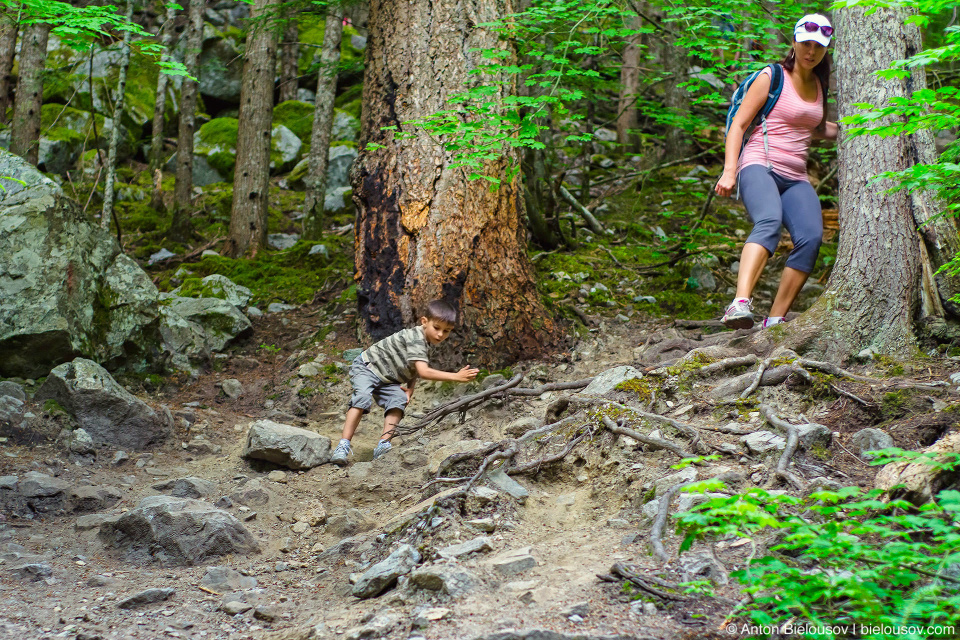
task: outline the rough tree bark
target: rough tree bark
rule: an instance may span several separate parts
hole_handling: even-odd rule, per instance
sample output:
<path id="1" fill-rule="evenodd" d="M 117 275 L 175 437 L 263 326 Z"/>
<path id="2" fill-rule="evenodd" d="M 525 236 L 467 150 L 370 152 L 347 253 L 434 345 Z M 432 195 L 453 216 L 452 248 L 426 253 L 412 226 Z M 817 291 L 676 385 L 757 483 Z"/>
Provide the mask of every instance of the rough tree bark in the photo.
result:
<path id="1" fill-rule="evenodd" d="M 12 105 L 11 98 L 13 85 L 12 80 L 12 70 L 15 54 L 15 49 L 18 32 L 18 26 L 13 15 L 0 15 L 0 123 L 8 123 L 7 110 Z"/>
<path id="2" fill-rule="evenodd" d="M 279 48 L 280 64 L 280 70 L 278 100 L 280 103 L 297 99 L 299 69 L 298 71 L 299 49 L 299 33 L 297 15 L 289 16 L 282 38 L 282 44 Z"/>
<path id="3" fill-rule="evenodd" d="M 326 20 L 324 38 L 321 51 L 310 151 L 308 157 L 308 172 L 305 178 L 306 189 L 304 207 L 303 233 L 306 240 L 318 240 L 322 232 L 324 202 L 327 180 L 328 158 L 334 113 L 334 103 L 337 81 L 337 68 L 339 63 L 343 21 L 343 8 L 329 6 Z"/>
<path id="4" fill-rule="evenodd" d="M 274 81 L 276 66 L 275 7 L 278 0 L 256 0 L 250 19 L 251 29 L 247 37 L 242 78 L 238 130 L 237 155 L 230 229 L 225 252 L 234 257 L 255 253 L 266 243 L 268 203 L 270 150 Z"/>
<path id="5" fill-rule="evenodd" d="M 151 177 L 155 175 L 160 169 L 162 162 L 165 117 L 167 90 L 170 83 L 169 75 L 161 72 L 158 76 L 153 119 L 149 163 Z M 165 19 L 161 27 L 163 33 L 161 41 L 163 48 L 162 61 L 169 61 L 176 33 L 175 25 L 176 13 L 176 4 L 171 2 L 167 5 Z M 162 204 L 159 182 L 156 180 L 153 201 L 154 208 L 160 208 Z"/>
<path id="6" fill-rule="evenodd" d="M 121 118 L 123 113 L 127 77 L 130 60 L 130 31 L 124 31 L 122 39 L 122 54 L 118 76 L 117 91 L 114 101 L 114 107 L 112 117 L 115 125 L 112 129 L 109 143 L 101 220 L 101 226 L 105 229 L 109 228 L 113 213 L 115 196 L 114 187 L 115 181 Z M 127 23 L 131 23 L 134 5 L 133 0 L 128 0 L 125 15 Z"/>
<path id="7" fill-rule="evenodd" d="M 184 64 L 188 72 L 195 80 L 184 78 L 181 88 L 178 129 L 177 153 L 173 211 L 170 234 L 173 239 L 183 241 L 190 235 L 190 219 L 193 185 L 193 144 L 196 125 L 196 109 L 198 96 L 199 60 L 202 40 L 204 0 L 191 0 L 188 9 L 188 23 L 186 29 Z"/>
<path id="8" fill-rule="evenodd" d="M 523 197 L 519 177 L 506 171 L 516 159 L 514 150 L 484 166 L 485 172 L 503 180 L 496 191 L 483 180 L 469 181 L 463 169 L 451 167 L 453 157 L 426 135 L 402 123 L 448 108 L 447 98 L 475 80 L 466 74 L 483 61 L 477 49 L 507 49 L 511 46 L 480 26 L 513 11 L 509 0 L 420 0 L 410 3 L 393 0 L 371 1 L 363 101 L 361 149 L 373 142 L 383 147 L 361 152 L 352 174 L 357 214 L 355 249 L 359 307 L 365 332 L 375 340 L 415 321 L 429 299 L 445 298 L 461 310 L 461 319 L 455 335 L 442 344 L 436 359 L 444 367 L 465 360 L 483 367 L 538 353 L 549 344 L 554 325 L 541 306 L 525 249 L 523 221 Z M 380 128 L 390 126 L 417 134 L 399 142 Z M 490 100 L 502 99 L 511 88 L 504 82 Z"/>
<path id="9" fill-rule="evenodd" d="M 618 144 L 622 145 L 629 151 L 638 151 L 638 139 L 635 131 L 639 128 L 638 113 L 635 105 L 640 84 L 640 65 L 643 49 L 641 34 L 634 34 L 624 45 L 620 75 L 621 84 L 618 103 L 618 114 L 616 122 Z M 642 19 L 638 16 L 633 16 L 626 27 L 637 31 L 642 25 Z"/>
<path id="10" fill-rule="evenodd" d="M 47 40 L 52 25 L 36 23 L 25 27 L 22 36 L 18 70 L 19 76 L 15 98 L 11 129 L 10 151 L 35 165 L 38 161 L 43 85 L 43 74 L 45 67 Z"/>
<path id="11" fill-rule="evenodd" d="M 916 202 L 905 190 L 886 194 L 893 182 L 870 183 L 871 178 L 880 172 L 906 170 L 916 162 L 912 141 L 906 136 L 883 137 L 868 135 L 848 138 L 841 129 L 839 144 L 839 246 L 837 259 L 824 294 L 810 310 L 793 323 L 803 348 L 839 362 L 869 347 L 876 352 L 900 356 L 914 355 L 917 346 L 913 326 L 919 305 L 922 240 L 914 223 Z M 868 15 L 861 6 L 837 11 L 836 63 L 840 118 L 859 112 L 856 103 L 884 103 L 910 94 L 914 88 L 912 79 L 880 79 L 874 72 L 891 67 L 891 62 L 908 57 L 919 43 L 919 30 L 905 22 L 906 12 L 895 9 L 880 9 Z"/>

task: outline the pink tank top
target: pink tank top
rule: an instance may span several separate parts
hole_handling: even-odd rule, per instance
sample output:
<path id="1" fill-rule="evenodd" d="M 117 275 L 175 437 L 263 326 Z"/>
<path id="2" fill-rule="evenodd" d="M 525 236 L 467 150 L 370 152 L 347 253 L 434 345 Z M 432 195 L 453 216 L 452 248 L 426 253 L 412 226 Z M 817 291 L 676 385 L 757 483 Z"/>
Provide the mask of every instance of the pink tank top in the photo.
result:
<path id="1" fill-rule="evenodd" d="M 814 103 L 805 102 L 796 91 L 789 73 L 784 70 L 784 87 L 777 102 L 767 118 L 767 135 L 769 147 L 769 161 L 775 172 L 785 178 L 793 180 L 808 181 L 806 162 L 813 130 L 820 124 L 823 113 L 822 101 L 823 97 L 819 79 L 817 83 L 817 99 Z M 767 166 L 768 160 L 764 149 L 762 127 L 758 125 L 752 133 L 741 155 L 739 170 L 750 165 L 760 165 Z M 763 73 L 770 74 L 769 67 Z"/>

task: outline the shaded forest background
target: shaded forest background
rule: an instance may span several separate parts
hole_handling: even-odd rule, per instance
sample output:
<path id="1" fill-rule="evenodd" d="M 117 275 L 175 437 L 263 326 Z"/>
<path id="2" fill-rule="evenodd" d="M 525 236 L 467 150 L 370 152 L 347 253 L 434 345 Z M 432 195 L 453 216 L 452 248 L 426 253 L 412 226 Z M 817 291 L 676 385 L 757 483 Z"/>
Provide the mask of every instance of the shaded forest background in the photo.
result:
<path id="1" fill-rule="evenodd" d="M 459 300 L 472 331 L 454 346 L 491 367 L 562 341 L 554 319 L 583 324 L 584 313 L 668 315 L 701 319 L 717 315 L 735 279 L 737 245 L 748 228 L 736 202 L 714 200 L 711 189 L 722 153 L 724 115 L 732 89 L 749 71 L 783 56 L 795 16 L 823 8 L 809 3 L 698 3 L 538 2 L 483 5 L 482 11 L 442 3 L 404 8 L 386 2 L 346 5 L 266 1 L 195 3 L 183 6 L 131 2 L 123 6 L 7 2 L 1 17 L 0 143 L 38 165 L 147 268 L 160 290 L 199 295 L 202 277 L 219 273 L 252 290 L 254 306 L 294 305 L 320 298 L 360 307 L 363 335 L 379 338 L 416 317 L 416 308 L 430 297 Z M 867 109 L 848 120 L 847 135 L 870 128 L 901 136 L 922 129 L 938 139 L 937 155 L 897 176 L 909 188 L 937 192 L 946 211 L 956 208 L 956 6 L 923 2 L 898 5 L 902 23 L 920 25 L 923 44 L 906 66 L 929 70 L 925 93 Z M 810 176 L 824 204 L 829 241 L 838 227 L 836 149 L 822 145 L 811 153 Z M 807 290 L 807 305 L 823 288 L 836 258 L 836 244 L 827 242 Z M 395 66 L 420 43 L 428 65 Z M 452 45 L 436 24 L 456 26 Z M 934 257 L 934 269 L 954 257 L 945 250 Z M 467 196 L 443 205 L 443 194 L 462 192 Z M 420 170 L 436 158 L 437 176 Z M 476 300 L 523 300 L 498 306 Z M 950 286 L 941 295 L 949 315 Z"/>

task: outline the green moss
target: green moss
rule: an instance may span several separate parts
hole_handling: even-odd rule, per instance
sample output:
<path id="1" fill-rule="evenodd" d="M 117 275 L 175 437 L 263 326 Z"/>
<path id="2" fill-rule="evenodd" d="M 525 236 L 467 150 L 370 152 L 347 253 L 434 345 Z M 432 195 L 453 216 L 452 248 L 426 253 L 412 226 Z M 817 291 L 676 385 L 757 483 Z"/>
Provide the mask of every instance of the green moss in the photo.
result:
<path id="1" fill-rule="evenodd" d="M 237 143 L 238 127 L 238 120 L 235 118 L 216 118 L 202 125 L 198 131 L 198 139 L 201 144 L 205 146 L 218 146 L 226 148 L 235 148 Z"/>
<path id="2" fill-rule="evenodd" d="M 260 251 L 254 259 L 236 260 L 221 256 L 207 256 L 197 262 L 182 265 L 193 274 L 189 282 L 183 282 L 189 292 L 200 288 L 199 279 L 215 273 L 223 275 L 239 285 L 249 288 L 253 296 L 251 304 L 261 306 L 274 302 L 301 304 L 312 300 L 316 291 L 323 287 L 325 283 L 343 281 L 345 290 L 337 302 L 355 300 L 356 292 L 355 285 L 347 286 L 349 275 L 352 271 L 351 252 L 353 239 L 339 236 L 328 236 L 322 241 L 329 249 L 329 260 L 319 254 L 309 255 L 313 243 L 301 242 L 291 249 L 282 252 Z M 176 285 L 170 281 L 176 269 L 170 268 L 157 274 L 160 289 L 170 291 Z"/>
<path id="3" fill-rule="evenodd" d="M 56 400 L 52 399 L 48 399 L 43 403 L 43 408 L 44 412 L 52 415 L 61 414 L 66 414 L 67 412 Z"/>
<path id="4" fill-rule="evenodd" d="M 895 391 L 884 394 L 881 404 L 881 413 L 885 420 L 895 419 L 905 415 L 907 408 L 906 408 L 908 397 L 906 393 L 902 391 Z"/>
<path id="5" fill-rule="evenodd" d="M 618 390 L 636 393 L 638 397 L 641 401 L 648 402 L 653 399 L 653 394 L 657 385 L 648 378 L 633 378 L 620 383 L 614 387 Z"/>
<path id="6" fill-rule="evenodd" d="M 308 103 L 294 100 L 284 102 L 276 106 L 273 111 L 273 125 L 283 125 L 292 131 L 301 141 L 309 142 L 311 138 L 315 107 Z"/>

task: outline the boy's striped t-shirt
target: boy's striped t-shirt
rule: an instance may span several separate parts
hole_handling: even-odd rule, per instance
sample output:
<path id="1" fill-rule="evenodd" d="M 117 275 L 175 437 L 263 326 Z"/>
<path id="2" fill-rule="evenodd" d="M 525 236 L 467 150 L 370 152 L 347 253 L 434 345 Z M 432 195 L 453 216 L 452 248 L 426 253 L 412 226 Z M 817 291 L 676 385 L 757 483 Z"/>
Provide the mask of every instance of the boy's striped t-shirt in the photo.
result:
<path id="1" fill-rule="evenodd" d="M 409 383 L 417 377 L 415 365 L 417 361 L 429 362 L 428 353 L 428 344 L 422 326 L 417 326 L 402 330 L 374 344 L 362 353 L 362 358 L 379 378 L 385 382 L 403 384 Z"/>

